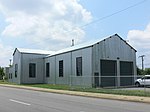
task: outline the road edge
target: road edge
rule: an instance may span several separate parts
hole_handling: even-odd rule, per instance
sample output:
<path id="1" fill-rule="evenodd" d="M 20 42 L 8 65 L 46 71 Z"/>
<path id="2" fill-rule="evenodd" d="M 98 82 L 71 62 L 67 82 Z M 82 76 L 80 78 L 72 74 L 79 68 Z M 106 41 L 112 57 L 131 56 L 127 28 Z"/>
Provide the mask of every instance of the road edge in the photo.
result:
<path id="1" fill-rule="evenodd" d="M 94 98 L 107 99 L 113 100 L 128 101 L 133 102 L 146 103 L 150 104 L 150 97 L 146 97 L 134 96 L 132 96 L 119 95 L 109 94 L 96 93 L 84 92 L 74 91 L 64 90 L 48 89 L 44 88 L 32 87 L 25 86 L 15 85 L 4 84 L 0 84 L 0 86 L 14 88 L 20 89 L 24 89 L 38 91 L 44 92 L 55 93 L 60 94 L 73 95 L 77 96 L 90 97 Z"/>

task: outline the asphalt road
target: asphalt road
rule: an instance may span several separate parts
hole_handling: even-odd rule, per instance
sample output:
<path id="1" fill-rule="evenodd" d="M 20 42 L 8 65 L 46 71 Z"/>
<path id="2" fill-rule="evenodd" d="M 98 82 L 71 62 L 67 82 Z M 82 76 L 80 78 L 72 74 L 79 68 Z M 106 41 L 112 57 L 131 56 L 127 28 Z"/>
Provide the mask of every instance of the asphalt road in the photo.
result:
<path id="1" fill-rule="evenodd" d="M 29 90 L 19 89 L 4 87 L 0 87 L 0 112 L 150 112 L 149 108 L 150 106 L 149 104 L 140 103 L 121 101 L 111 100 L 101 99 L 91 98 L 76 96 L 65 95 L 61 94 L 57 94 L 51 93 L 41 92 Z"/>

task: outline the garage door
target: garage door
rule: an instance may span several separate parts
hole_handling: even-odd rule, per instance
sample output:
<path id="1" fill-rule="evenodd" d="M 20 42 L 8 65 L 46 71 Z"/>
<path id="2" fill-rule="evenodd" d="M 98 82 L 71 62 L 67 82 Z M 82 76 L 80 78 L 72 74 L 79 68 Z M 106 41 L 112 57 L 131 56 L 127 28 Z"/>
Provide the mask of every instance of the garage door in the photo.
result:
<path id="1" fill-rule="evenodd" d="M 101 65 L 100 63 L 101 67 L 101 85 L 102 87 L 106 87 L 111 86 L 109 87 L 116 86 L 116 81 L 117 77 L 116 79 L 117 69 L 116 70 L 117 66 L 117 65 L 116 61 L 108 60 L 102 60 L 100 61 Z"/>
<path id="2" fill-rule="evenodd" d="M 120 61 L 120 86 L 127 86 L 135 84 L 134 83 L 134 78 L 133 75 L 134 77 L 133 72 L 133 62 Z"/>

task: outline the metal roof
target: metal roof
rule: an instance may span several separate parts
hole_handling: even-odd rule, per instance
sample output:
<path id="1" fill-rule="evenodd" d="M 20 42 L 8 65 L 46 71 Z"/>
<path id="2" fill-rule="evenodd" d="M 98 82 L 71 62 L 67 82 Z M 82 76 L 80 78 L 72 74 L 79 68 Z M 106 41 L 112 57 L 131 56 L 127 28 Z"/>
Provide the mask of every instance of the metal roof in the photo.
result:
<path id="1" fill-rule="evenodd" d="M 132 48 L 130 49 L 134 49 L 136 53 L 136 50 L 131 46 L 117 34 L 116 34 L 114 35 L 113 35 L 106 38 L 101 38 L 101 39 L 88 42 L 85 42 L 87 43 L 77 45 L 63 49 L 55 52 L 56 51 L 47 51 L 43 50 L 31 49 L 17 48 L 15 50 L 13 54 L 14 55 L 16 51 L 17 50 L 22 53 L 38 54 L 47 54 L 47 56 L 45 58 L 56 55 L 68 52 L 77 50 L 89 47 L 92 47 L 93 45 L 98 43 L 104 40 L 109 38 L 109 37 L 113 37 L 114 36 L 119 38 L 123 41 L 129 46 Z"/>
<path id="2" fill-rule="evenodd" d="M 84 43 L 84 44 L 77 45 L 63 49 L 58 51 L 54 52 L 51 54 L 45 57 L 47 57 L 55 55 L 64 53 L 72 51 L 83 48 L 92 46 L 94 44 L 89 42 L 88 43 Z"/>
<path id="3" fill-rule="evenodd" d="M 17 50 L 22 53 L 36 54 L 45 54 L 49 55 L 53 53 L 55 51 L 48 51 L 44 50 L 32 49 L 28 49 L 20 48 L 16 48 L 13 54 L 14 55 L 16 51 Z"/>
<path id="4" fill-rule="evenodd" d="M 93 40 L 93 41 L 90 41 L 82 44 L 79 44 L 79 45 L 72 46 L 55 52 L 45 57 L 50 57 L 50 56 L 58 55 L 58 54 L 66 53 L 66 52 L 74 51 L 74 50 L 83 49 L 83 48 L 91 47 L 92 45 L 96 44 L 98 42 L 102 41 L 103 39 L 100 39 L 100 40 Z M 105 39 L 105 38 L 104 38 Z"/>
<path id="5" fill-rule="evenodd" d="M 45 58 L 56 55 L 68 52 L 76 50 L 85 48 L 93 46 L 93 45 L 98 43 L 104 40 L 110 38 L 108 37 L 113 37 L 114 36 L 119 38 L 123 41 L 129 46 L 136 51 L 135 52 L 137 51 L 131 46 L 117 34 L 114 34 L 114 35 L 99 39 L 100 40 L 89 41 L 91 42 L 85 42 L 87 43 L 77 45 L 67 48 L 54 52 L 51 54 L 45 57 Z"/>

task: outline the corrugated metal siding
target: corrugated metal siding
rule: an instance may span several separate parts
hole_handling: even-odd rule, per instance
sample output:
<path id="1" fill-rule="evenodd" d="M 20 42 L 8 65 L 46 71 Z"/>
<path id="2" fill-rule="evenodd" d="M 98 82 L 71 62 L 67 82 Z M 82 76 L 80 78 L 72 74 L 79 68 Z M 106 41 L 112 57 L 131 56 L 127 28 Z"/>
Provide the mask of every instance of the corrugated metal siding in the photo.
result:
<path id="1" fill-rule="evenodd" d="M 44 83 L 44 59 L 42 58 L 46 55 L 31 54 L 22 54 L 22 75 L 21 79 L 22 77 L 22 82 L 20 83 Z M 35 63 L 36 65 L 36 77 L 34 78 L 30 78 L 29 75 L 29 63 Z"/>
<path id="2" fill-rule="evenodd" d="M 86 86 L 92 86 L 92 80 L 91 76 L 92 72 L 92 65 L 91 67 L 92 59 L 92 48 L 90 47 L 88 48 L 82 49 L 71 52 L 64 53 L 59 55 L 52 56 L 48 58 L 46 58 L 45 63 L 46 64 L 47 62 L 51 63 L 51 67 L 50 69 L 51 73 L 50 74 L 50 78 L 46 78 L 46 82 L 50 83 L 59 84 L 77 85 Z M 82 76 L 77 76 L 76 73 L 76 58 L 78 57 L 82 57 L 82 66 L 83 64 L 82 71 Z M 63 60 L 64 68 L 64 77 L 59 77 L 59 61 L 62 60 Z"/>
<path id="3" fill-rule="evenodd" d="M 101 60 L 113 60 L 117 62 L 117 75 L 119 78 L 120 74 L 120 67 L 119 62 L 122 61 L 128 61 L 133 62 L 133 69 L 134 79 L 135 79 L 137 74 L 136 73 L 136 51 L 132 48 L 123 40 L 117 36 L 112 36 L 112 37 L 105 39 L 94 45 L 93 44 L 92 57 L 93 63 L 92 67 L 93 69 L 93 73 L 92 73 L 94 77 L 94 74 L 98 72 L 100 75 L 99 80 L 101 80 L 101 76 L 102 76 L 101 72 L 102 68 L 101 66 L 103 66 L 99 63 L 100 61 Z M 120 80 L 121 79 L 117 78 L 117 84 L 115 85 L 120 86 Z M 100 82 L 100 84 L 101 86 L 101 83 L 105 83 L 104 82 Z M 95 83 L 93 80 L 93 84 Z"/>
<path id="4" fill-rule="evenodd" d="M 50 76 L 48 77 L 46 77 L 46 72 L 45 73 L 44 77 L 45 75 L 45 83 L 54 84 L 56 84 L 56 57 L 54 56 L 55 57 L 47 58 L 45 60 L 45 65 L 43 65 L 46 66 L 46 63 L 50 63 L 50 69 L 49 67 L 50 71 Z M 45 71 L 46 71 L 46 67 L 45 67 Z"/>
<path id="5" fill-rule="evenodd" d="M 133 73 L 135 77 L 136 75 L 136 51 L 131 47 L 123 40 L 116 35 L 115 35 L 110 38 L 105 39 L 102 41 L 93 44 L 89 44 L 81 46 L 69 48 L 65 50 L 59 51 L 48 57 L 46 57 L 43 61 L 43 57 L 47 56 L 45 55 L 31 54 L 26 53 L 21 55 L 18 51 L 15 52 L 14 59 L 14 64 L 18 63 L 18 77 L 13 79 L 15 81 L 13 82 L 22 83 L 41 83 L 62 84 L 76 85 L 91 86 L 96 84 L 94 83 L 98 83 L 98 85 L 115 85 L 119 86 L 121 84 L 122 86 L 122 83 L 120 83 L 120 78 L 115 79 L 114 80 L 116 81 L 110 81 L 114 79 L 111 79 L 104 79 L 100 76 L 105 76 L 105 70 L 106 68 L 110 70 L 114 67 L 110 67 L 106 65 L 109 63 L 112 63 L 112 65 L 114 61 L 116 63 L 112 66 L 115 66 L 117 70 L 115 72 L 118 77 L 120 76 L 120 61 L 124 61 L 133 62 Z M 37 65 L 36 71 L 37 75 L 37 77 L 33 79 L 29 78 L 29 63 L 36 63 Z M 78 57 L 82 57 L 82 76 L 76 76 L 76 58 Z M 64 77 L 59 77 L 59 61 L 63 59 L 64 65 Z M 50 64 L 50 77 L 46 77 L 45 70 L 45 65 L 48 61 Z M 100 78 L 94 79 L 93 75 L 97 73 L 99 77 Z M 100 63 L 100 60 L 106 60 L 107 63 L 104 62 L 104 64 Z M 103 84 L 106 82 L 112 82 L 109 84 Z M 107 60 L 112 60 L 110 61 Z"/>
<path id="6" fill-rule="evenodd" d="M 20 78 L 21 72 L 21 55 L 18 51 L 18 49 L 15 53 L 15 55 L 13 57 L 13 65 L 11 69 L 12 77 L 11 81 L 15 83 L 20 84 L 21 82 L 20 83 L 21 79 L 21 76 Z M 15 64 L 19 65 L 18 66 L 17 73 L 17 77 L 15 77 Z"/>
<path id="7" fill-rule="evenodd" d="M 72 52 L 72 84 L 75 85 L 88 86 L 92 86 L 92 76 L 91 78 L 92 74 L 92 48 L 90 47 L 88 48 L 87 48 L 79 50 Z M 77 76 L 76 73 L 76 58 L 78 57 L 82 57 L 82 76 Z"/>
<path id="8" fill-rule="evenodd" d="M 69 53 L 64 53 L 66 54 L 58 55 L 56 57 L 56 84 L 69 84 L 69 77 L 71 73 L 70 71 L 71 69 L 70 55 L 72 54 Z M 59 61 L 60 61 L 63 60 L 63 77 L 59 77 Z"/>

